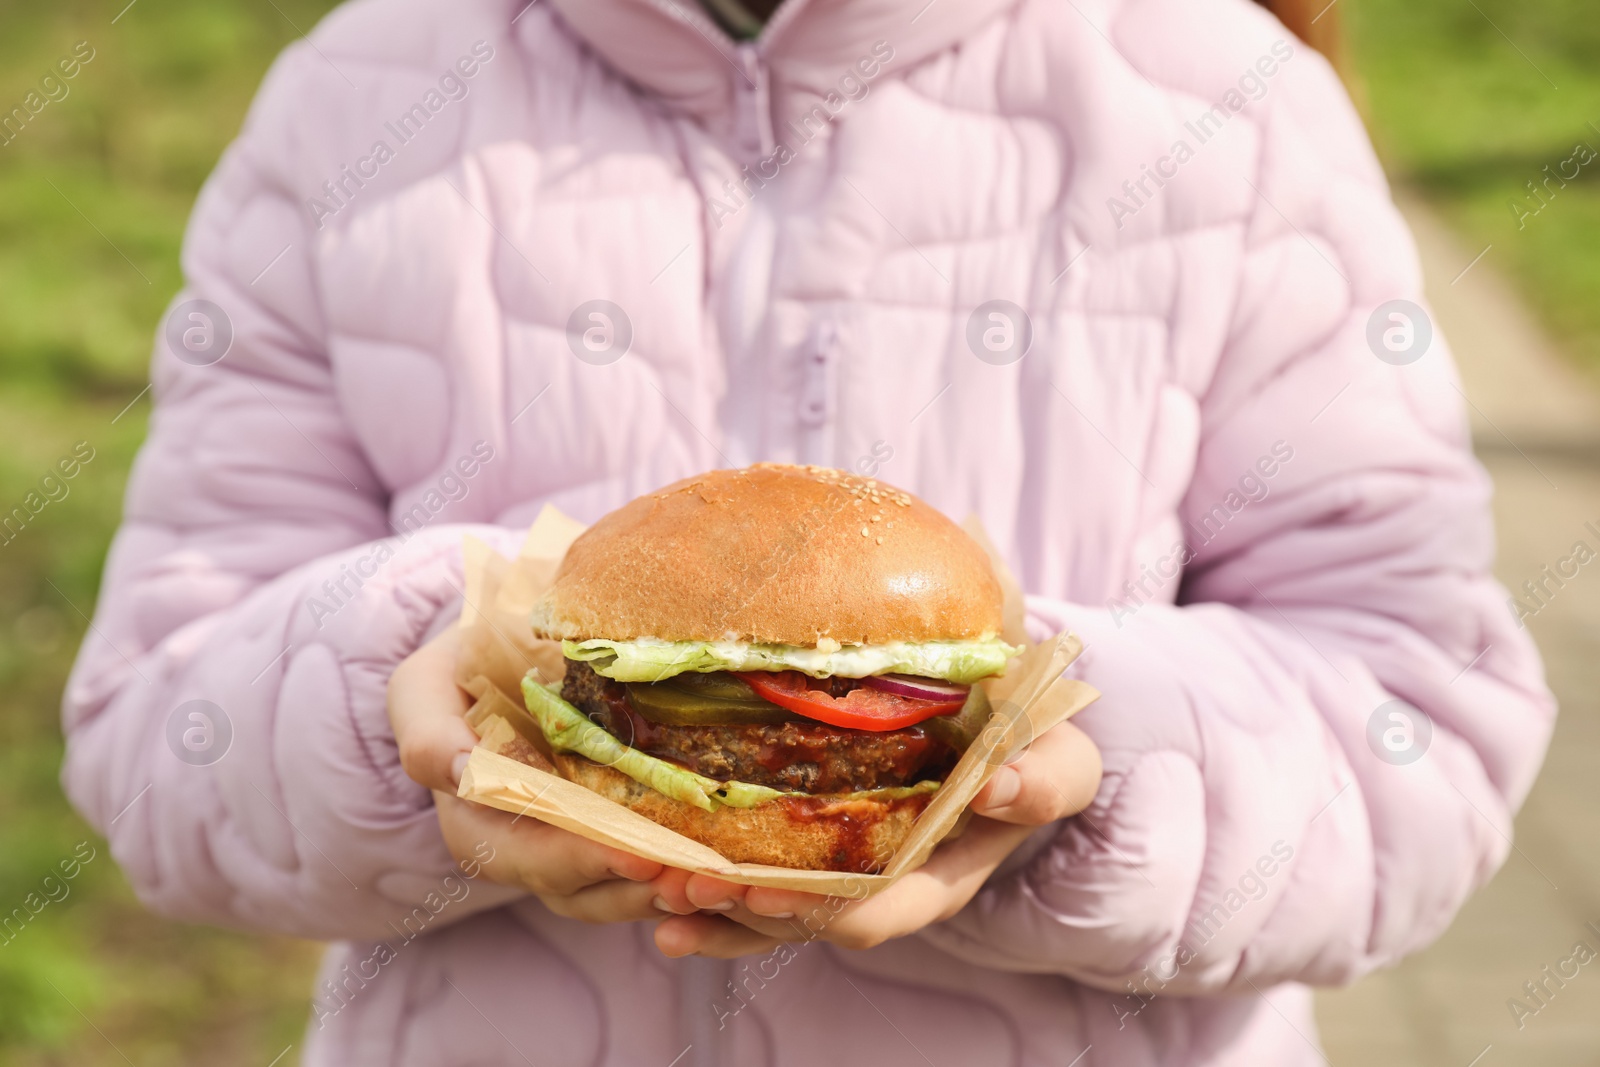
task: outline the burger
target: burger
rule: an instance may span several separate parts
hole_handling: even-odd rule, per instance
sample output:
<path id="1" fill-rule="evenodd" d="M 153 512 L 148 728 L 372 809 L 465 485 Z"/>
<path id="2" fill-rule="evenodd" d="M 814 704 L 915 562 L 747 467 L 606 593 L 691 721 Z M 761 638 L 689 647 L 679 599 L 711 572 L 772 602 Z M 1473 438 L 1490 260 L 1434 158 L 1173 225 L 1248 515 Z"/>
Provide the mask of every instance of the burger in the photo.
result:
<path id="1" fill-rule="evenodd" d="M 741 863 L 869 873 L 882 869 L 990 716 L 980 679 L 1002 673 L 1019 650 L 1001 640 L 1002 591 L 985 550 L 945 516 L 911 495 L 878 481 L 827 468 L 761 464 L 745 469 L 712 471 L 642 497 L 601 519 L 574 541 L 530 618 L 536 636 L 561 642 L 566 675 L 550 685 L 530 671 L 522 692 L 562 776 Z"/>

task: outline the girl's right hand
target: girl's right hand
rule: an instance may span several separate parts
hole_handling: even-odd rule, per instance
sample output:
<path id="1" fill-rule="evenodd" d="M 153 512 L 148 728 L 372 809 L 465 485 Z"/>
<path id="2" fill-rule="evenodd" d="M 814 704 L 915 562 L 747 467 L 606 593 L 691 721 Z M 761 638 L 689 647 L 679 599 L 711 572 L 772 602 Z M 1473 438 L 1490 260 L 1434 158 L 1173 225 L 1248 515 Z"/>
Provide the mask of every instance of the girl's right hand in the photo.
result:
<path id="1" fill-rule="evenodd" d="M 460 865 L 494 882 L 519 887 L 536 896 L 555 914 L 596 923 L 660 919 L 667 913 L 652 879 L 687 879 L 687 872 L 667 870 L 661 864 L 591 841 L 551 825 L 460 799 L 455 795 L 466 760 L 478 738 L 464 720 L 471 700 L 453 681 L 458 633 L 454 626 L 401 662 L 388 685 L 388 709 L 404 770 L 413 780 L 433 790 L 439 823 L 448 849 Z M 668 899 L 682 898 L 681 888 Z"/>

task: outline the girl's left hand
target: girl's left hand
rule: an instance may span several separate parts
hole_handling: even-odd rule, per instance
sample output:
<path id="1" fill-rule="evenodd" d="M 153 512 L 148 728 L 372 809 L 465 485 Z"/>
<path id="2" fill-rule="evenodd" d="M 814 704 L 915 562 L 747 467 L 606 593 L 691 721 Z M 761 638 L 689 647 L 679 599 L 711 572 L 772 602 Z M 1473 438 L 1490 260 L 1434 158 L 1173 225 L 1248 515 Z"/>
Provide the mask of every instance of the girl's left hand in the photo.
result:
<path id="1" fill-rule="evenodd" d="M 1039 737 L 1015 763 L 1000 768 L 971 804 L 976 816 L 962 836 L 939 847 L 926 864 L 873 897 L 849 901 L 793 891 L 737 885 L 698 873 L 688 878 L 664 876 L 656 881 L 658 907 L 675 913 L 657 925 L 656 946 L 671 958 L 695 954 L 723 958 L 769 952 L 781 942 L 822 939 L 845 948 L 867 949 L 949 918 L 965 906 L 1003 860 L 1039 827 L 1077 813 L 1090 804 L 1100 784 L 1101 760 L 1095 744 L 1077 727 L 1065 722 Z"/>

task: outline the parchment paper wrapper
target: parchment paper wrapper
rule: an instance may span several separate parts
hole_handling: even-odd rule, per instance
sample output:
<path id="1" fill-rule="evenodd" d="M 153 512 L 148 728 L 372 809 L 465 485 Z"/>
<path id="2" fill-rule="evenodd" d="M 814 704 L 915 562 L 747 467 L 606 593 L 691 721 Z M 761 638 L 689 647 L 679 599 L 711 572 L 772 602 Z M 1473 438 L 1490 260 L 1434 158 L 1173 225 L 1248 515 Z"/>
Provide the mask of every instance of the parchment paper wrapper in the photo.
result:
<path id="1" fill-rule="evenodd" d="M 527 619 L 534 602 L 549 585 L 567 548 L 585 527 L 549 506 L 535 521 L 516 560 L 506 560 L 481 541 L 468 537 L 465 543 L 465 590 L 456 681 L 477 699 L 467 718 L 481 738 L 463 773 L 458 796 L 537 819 L 591 839 L 678 868 L 707 873 L 734 882 L 856 898 L 881 891 L 900 876 L 922 865 L 940 842 L 964 828 L 966 807 L 999 766 L 1015 758 L 1032 739 L 1073 715 L 1100 695 L 1091 685 L 1060 676 L 1082 649 L 1077 637 L 1064 633 L 1038 644 L 1026 645 L 1023 594 L 974 517 L 963 526 L 988 551 L 1005 591 L 1005 640 L 1027 646 L 1002 677 L 982 681 L 995 714 L 940 788 L 882 874 L 841 873 L 733 863 L 712 850 L 554 773 L 546 740 L 520 699 L 520 680 L 532 668 L 547 682 L 559 680 L 565 668 L 559 643 L 534 639 Z"/>

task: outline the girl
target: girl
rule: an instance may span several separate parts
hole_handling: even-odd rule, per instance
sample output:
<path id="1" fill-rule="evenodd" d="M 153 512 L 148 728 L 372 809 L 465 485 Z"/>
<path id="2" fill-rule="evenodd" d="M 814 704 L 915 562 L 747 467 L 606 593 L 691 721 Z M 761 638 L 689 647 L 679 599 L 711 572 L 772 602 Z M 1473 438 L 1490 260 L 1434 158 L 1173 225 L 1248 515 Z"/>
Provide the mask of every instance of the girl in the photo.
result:
<path id="1" fill-rule="evenodd" d="M 1506 856 L 1508 829 L 1537 769 L 1554 713 L 1535 653 L 1492 579 L 1488 481 L 1471 457 L 1452 363 L 1423 310 L 1417 258 L 1359 123 L 1329 64 L 1246 0 L 787 0 L 770 13 L 746 0 L 355 0 L 283 56 L 199 201 L 183 254 L 187 279 L 155 348 L 155 410 L 92 627 L 66 695 L 67 787 L 149 905 L 167 915 L 329 940 L 302 1062 L 318 1065 L 618 1064 L 1287 1065 L 1319 1063 L 1309 985 L 1351 981 L 1430 942 Z M 470 737 L 448 671 L 465 533 L 510 551 L 545 503 L 586 521 L 688 473 L 764 459 L 843 466 L 912 490 L 953 516 L 978 513 L 1027 589 L 1033 632 L 1078 631 L 1088 650 L 1074 669 L 1105 694 L 1072 725 L 1044 737 L 980 799 L 978 831 L 881 898 L 843 906 L 686 876 L 451 797 Z"/>

